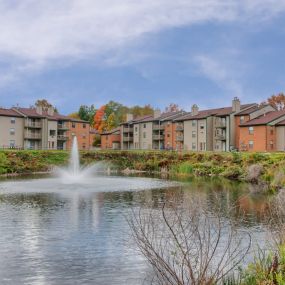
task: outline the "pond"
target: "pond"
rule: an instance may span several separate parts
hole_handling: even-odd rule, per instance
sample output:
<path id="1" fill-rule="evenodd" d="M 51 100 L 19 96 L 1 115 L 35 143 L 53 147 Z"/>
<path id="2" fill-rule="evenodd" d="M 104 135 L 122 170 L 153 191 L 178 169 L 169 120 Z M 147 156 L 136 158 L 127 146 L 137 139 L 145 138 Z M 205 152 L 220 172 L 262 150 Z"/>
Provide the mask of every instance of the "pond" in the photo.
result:
<path id="1" fill-rule="evenodd" d="M 151 275 L 151 270 L 145 260 L 139 253 L 130 238 L 130 232 L 126 217 L 131 209 L 139 207 L 147 201 L 151 201 L 153 207 L 157 207 L 170 197 L 177 195 L 181 199 L 193 195 L 197 195 L 206 201 L 210 210 L 218 202 L 226 215 L 227 211 L 233 204 L 237 208 L 231 218 L 236 219 L 241 212 L 246 217 L 238 226 L 248 231 L 260 243 L 266 239 L 266 231 L 264 225 L 263 216 L 268 207 L 268 197 L 250 193 L 249 185 L 214 179 L 195 179 L 176 182 L 156 178 L 138 177 L 106 176 L 97 175 L 83 182 L 69 184 L 54 177 L 37 177 L 26 179 L 0 180 L 0 284 L 12 285 L 16 284 L 43 285 L 98 284 L 102 285 L 117 284 L 143 284 L 144 279 Z"/>

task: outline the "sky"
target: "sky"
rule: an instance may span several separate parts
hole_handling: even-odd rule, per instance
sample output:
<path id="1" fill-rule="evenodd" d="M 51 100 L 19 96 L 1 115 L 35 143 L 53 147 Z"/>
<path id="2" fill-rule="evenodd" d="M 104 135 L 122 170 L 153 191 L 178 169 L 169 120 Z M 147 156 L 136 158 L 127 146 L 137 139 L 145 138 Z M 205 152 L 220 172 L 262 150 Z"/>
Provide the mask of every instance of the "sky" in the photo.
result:
<path id="1" fill-rule="evenodd" d="M 285 91 L 285 0 L 126 0 L 0 0 L 0 106 L 8 108 L 15 105 L 30 106 L 38 99 L 45 98 L 57 107 L 61 113 L 67 114 L 76 111 L 81 104 L 100 106 L 112 99 L 128 106 L 150 104 L 154 107 L 163 109 L 171 103 L 176 103 L 185 110 L 190 110 L 193 104 L 197 104 L 200 109 L 213 107 L 230 106 L 232 98 L 238 96 L 244 103 L 261 102 L 273 94 Z"/>

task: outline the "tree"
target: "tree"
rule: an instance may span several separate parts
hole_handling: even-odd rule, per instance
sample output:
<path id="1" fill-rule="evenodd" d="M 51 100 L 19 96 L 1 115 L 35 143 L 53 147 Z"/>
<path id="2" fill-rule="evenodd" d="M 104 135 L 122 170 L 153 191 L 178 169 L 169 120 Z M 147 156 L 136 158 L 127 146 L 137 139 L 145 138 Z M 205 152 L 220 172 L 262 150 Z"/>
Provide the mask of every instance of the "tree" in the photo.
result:
<path id="1" fill-rule="evenodd" d="M 165 112 L 179 112 L 181 110 L 179 106 L 177 105 L 179 104 L 171 103 L 170 102 L 169 107 L 168 105 L 165 109 Z"/>
<path id="2" fill-rule="evenodd" d="M 74 113 L 71 113 L 67 116 L 75 119 L 80 119 L 79 114 L 76 112 L 72 112 Z"/>
<path id="3" fill-rule="evenodd" d="M 105 126 L 105 112 L 106 106 L 104 105 L 99 108 L 94 116 L 94 128 L 100 132 L 100 134 L 103 130 L 104 132 Z"/>
<path id="4" fill-rule="evenodd" d="M 285 97 L 284 93 L 280 93 L 276 95 L 273 95 L 269 98 L 267 100 L 269 104 L 270 104 L 278 110 L 284 110 L 285 108 Z"/>
<path id="5" fill-rule="evenodd" d="M 140 251 L 146 258 L 153 269 L 154 275 L 148 284 L 168 285 L 209 284 L 220 284 L 243 260 L 250 248 L 251 244 L 251 236 L 238 231 L 234 219 L 225 220 L 222 213 L 222 209 L 219 208 L 214 211 L 208 211 L 199 197 L 192 197 L 183 203 L 170 199 L 161 206 L 159 210 L 154 209 L 152 205 L 145 205 L 140 209 L 135 209 L 132 214 L 128 219 L 133 238 Z"/>
<path id="6" fill-rule="evenodd" d="M 129 113 L 133 114 L 135 116 L 133 117 L 138 117 L 142 116 L 151 115 L 153 114 L 154 110 L 152 106 L 148 104 L 149 105 L 146 105 L 142 107 L 137 105 L 132 107 L 129 109 Z"/>
<path id="7" fill-rule="evenodd" d="M 89 122 L 92 126 L 94 122 L 94 116 L 96 112 L 96 110 L 93 104 L 91 106 L 83 105 L 80 106 L 78 113 L 80 119 L 82 120 L 89 121 Z"/>
<path id="8" fill-rule="evenodd" d="M 115 128 L 116 127 L 117 127 L 115 115 L 114 111 L 113 113 L 111 113 L 108 117 L 106 121 L 105 128 L 105 129 L 109 131 Z"/>
<path id="9" fill-rule="evenodd" d="M 41 107 L 45 110 L 49 109 L 47 108 L 53 107 L 55 112 L 55 113 L 59 113 L 58 112 L 57 108 L 50 103 L 45 99 L 39 99 L 35 102 L 35 106 L 37 107 Z"/>

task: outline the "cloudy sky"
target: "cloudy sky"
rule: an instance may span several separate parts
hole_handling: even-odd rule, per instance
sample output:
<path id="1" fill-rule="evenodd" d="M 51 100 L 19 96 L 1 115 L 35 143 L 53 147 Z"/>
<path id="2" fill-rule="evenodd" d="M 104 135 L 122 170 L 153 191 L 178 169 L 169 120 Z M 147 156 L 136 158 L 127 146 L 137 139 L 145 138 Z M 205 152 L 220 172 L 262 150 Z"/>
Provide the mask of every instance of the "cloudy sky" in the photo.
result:
<path id="1" fill-rule="evenodd" d="M 259 102 L 271 95 L 285 90 L 285 0 L 44 0 L 0 0 L 0 106 L 7 107 L 18 104 L 24 106 L 29 106 L 38 98 L 46 98 L 58 107 L 64 114 L 78 109 L 79 104 L 94 104 L 98 107 L 110 100 L 115 100 L 128 105 L 151 103 L 154 107 L 162 108 L 172 102 L 177 103 L 188 111 L 194 102 L 202 108 L 229 105 L 233 96 L 238 96 L 244 102 Z"/>

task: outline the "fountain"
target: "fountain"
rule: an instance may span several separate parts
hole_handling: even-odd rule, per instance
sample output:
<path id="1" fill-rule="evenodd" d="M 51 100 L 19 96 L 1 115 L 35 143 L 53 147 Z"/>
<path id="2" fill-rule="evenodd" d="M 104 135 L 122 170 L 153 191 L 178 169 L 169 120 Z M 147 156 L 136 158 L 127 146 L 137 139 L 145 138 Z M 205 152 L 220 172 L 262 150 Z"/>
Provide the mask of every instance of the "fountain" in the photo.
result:
<path id="1" fill-rule="evenodd" d="M 69 166 L 69 170 L 73 175 L 74 176 L 78 176 L 80 173 L 80 163 L 79 154 L 77 138 L 78 137 L 74 136 L 73 139 L 72 149 L 71 154 Z"/>

